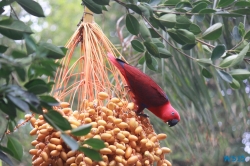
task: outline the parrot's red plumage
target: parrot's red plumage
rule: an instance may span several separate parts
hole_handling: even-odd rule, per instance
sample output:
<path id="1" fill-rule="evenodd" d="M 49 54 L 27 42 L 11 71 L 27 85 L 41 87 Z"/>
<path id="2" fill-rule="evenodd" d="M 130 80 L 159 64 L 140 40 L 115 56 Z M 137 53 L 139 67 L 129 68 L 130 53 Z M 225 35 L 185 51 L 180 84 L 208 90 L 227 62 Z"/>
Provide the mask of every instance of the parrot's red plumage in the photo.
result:
<path id="1" fill-rule="evenodd" d="M 108 53 L 108 58 L 110 62 L 116 66 L 124 77 L 130 89 L 134 95 L 135 96 L 133 96 L 138 106 L 137 114 L 140 115 L 144 115 L 140 113 L 142 112 L 145 107 L 165 122 L 167 122 L 170 127 L 175 125 L 180 121 L 180 117 L 178 112 L 172 107 L 168 98 L 163 90 L 148 76 L 135 67 L 134 67 L 119 59 L 115 58 L 112 54 Z"/>

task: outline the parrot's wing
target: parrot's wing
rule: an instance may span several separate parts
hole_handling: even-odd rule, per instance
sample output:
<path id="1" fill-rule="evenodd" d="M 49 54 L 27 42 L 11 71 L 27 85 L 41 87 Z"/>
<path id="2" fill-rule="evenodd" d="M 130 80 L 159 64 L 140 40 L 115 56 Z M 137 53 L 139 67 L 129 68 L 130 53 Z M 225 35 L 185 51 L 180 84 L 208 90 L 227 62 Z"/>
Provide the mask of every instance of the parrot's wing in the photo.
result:
<path id="1" fill-rule="evenodd" d="M 125 74 L 125 78 L 127 81 L 131 90 L 133 93 L 137 102 L 142 104 L 146 106 L 144 107 L 153 107 L 162 105 L 169 101 L 165 93 L 159 85 L 157 84 L 148 76 L 135 67 L 132 66 L 124 62 L 124 64 L 122 66 L 124 70 Z"/>

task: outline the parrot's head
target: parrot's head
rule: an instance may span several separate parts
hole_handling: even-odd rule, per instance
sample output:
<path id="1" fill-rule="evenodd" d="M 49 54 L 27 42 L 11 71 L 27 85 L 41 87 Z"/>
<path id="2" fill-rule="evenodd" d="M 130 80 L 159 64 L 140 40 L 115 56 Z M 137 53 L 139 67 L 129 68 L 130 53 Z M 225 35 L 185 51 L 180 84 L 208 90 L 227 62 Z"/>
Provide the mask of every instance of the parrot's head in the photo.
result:
<path id="1" fill-rule="evenodd" d="M 164 122 L 168 124 L 169 126 L 170 127 L 175 126 L 180 120 L 180 116 L 178 112 L 174 109 L 170 103 L 169 101 L 165 106 L 163 114 L 163 118 Z"/>

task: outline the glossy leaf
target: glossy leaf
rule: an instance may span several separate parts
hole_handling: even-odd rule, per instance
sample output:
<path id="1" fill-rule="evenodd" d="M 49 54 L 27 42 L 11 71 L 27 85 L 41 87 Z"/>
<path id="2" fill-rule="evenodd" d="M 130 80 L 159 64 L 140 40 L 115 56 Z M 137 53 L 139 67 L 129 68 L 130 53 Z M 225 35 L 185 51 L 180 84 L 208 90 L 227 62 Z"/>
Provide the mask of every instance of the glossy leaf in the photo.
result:
<path id="1" fill-rule="evenodd" d="M 145 61 L 145 56 L 143 56 L 139 59 L 138 64 L 143 65 Z"/>
<path id="2" fill-rule="evenodd" d="M 202 38 L 206 40 L 215 40 L 219 38 L 222 33 L 222 25 L 221 23 L 217 23 L 215 24 L 210 27 L 203 33 Z"/>
<path id="3" fill-rule="evenodd" d="M 85 6 L 93 12 L 97 14 L 101 14 L 102 12 L 102 6 L 97 4 L 92 0 L 83 0 L 81 1 L 85 4 L 83 5 L 87 5 Z"/>
<path id="4" fill-rule="evenodd" d="M 154 30 L 153 28 L 149 28 L 150 33 L 153 39 L 154 38 L 159 38 L 162 37 L 158 34 L 159 32 Z M 158 32 L 158 33 L 157 34 L 157 32 Z"/>
<path id="5" fill-rule="evenodd" d="M 211 56 L 211 60 L 214 61 L 219 58 L 223 55 L 226 49 L 224 44 L 220 44 L 218 45 L 214 48 Z"/>
<path id="6" fill-rule="evenodd" d="M 199 11 L 199 14 L 211 14 L 216 12 L 216 10 L 208 8 L 204 9 L 203 9 Z"/>
<path id="7" fill-rule="evenodd" d="M 61 137 L 66 144 L 70 147 L 72 151 L 75 151 L 79 149 L 79 145 L 76 140 L 75 140 L 71 137 L 63 133 L 62 132 Z"/>
<path id="8" fill-rule="evenodd" d="M 240 80 L 244 80 L 249 78 L 250 74 L 250 72 L 248 70 L 242 69 L 235 69 L 233 70 L 232 70 L 229 72 L 232 76 L 233 78 L 240 81 Z"/>
<path id="9" fill-rule="evenodd" d="M 90 131 L 92 127 L 92 125 L 90 124 L 86 124 L 82 125 L 72 130 L 71 133 L 72 134 L 75 136 L 82 136 L 87 135 Z"/>
<path id="10" fill-rule="evenodd" d="M 5 154 L 0 150 L 0 160 L 1 160 L 10 166 L 14 166 L 14 165 L 8 156 Z"/>
<path id="11" fill-rule="evenodd" d="M 243 1 L 239 1 L 235 2 L 234 6 L 241 7 L 250 7 L 250 1 L 246 1 L 242 0 Z"/>
<path id="12" fill-rule="evenodd" d="M 235 89 L 239 89 L 240 88 L 240 84 L 237 80 L 233 78 L 233 79 L 232 83 L 229 84 L 231 88 Z"/>
<path id="13" fill-rule="evenodd" d="M 207 78 L 212 78 L 212 74 L 205 68 L 203 68 L 202 71 L 202 75 Z"/>
<path id="14" fill-rule="evenodd" d="M 233 3 L 235 1 L 233 0 L 221 0 L 219 1 L 217 6 L 220 7 L 224 7 L 229 5 Z"/>
<path id="15" fill-rule="evenodd" d="M 168 58 L 172 57 L 172 55 L 168 50 L 164 48 L 158 47 L 159 55 L 160 58 Z"/>
<path id="16" fill-rule="evenodd" d="M 158 18 L 158 19 L 161 23 L 163 25 L 168 28 L 173 28 L 175 26 L 176 22 L 176 15 L 174 14 L 166 14 Z"/>
<path id="17" fill-rule="evenodd" d="M 140 26 L 139 23 L 135 17 L 131 14 L 127 14 L 126 19 L 126 26 L 129 32 L 134 35 L 138 35 L 139 33 Z"/>
<path id="18" fill-rule="evenodd" d="M 198 13 L 202 10 L 206 8 L 208 5 L 207 3 L 203 2 L 200 3 L 194 6 L 192 10 L 190 11 L 193 13 Z"/>
<path id="19" fill-rule="evenodd" d="M 17 59 L 18 58 L 24 58 L 28 57 L 26 53 L 22 51 L 17 50 L 13 50 L 11 54 L 12 57 Z"/>
<path id="20" fill-rule="evenodd" d="M 180 2 L 182 1 L 180 0 L 166 0 L 164 3 L 164 5 L 169 6 L 174 6 Z"/>
<path id="21" fill-rule="evenodd" d="M 93 0 L 96 4 L 101 5 L 109 5 L 110 0 Z"/>
<path id="22" fill-rule="evenodd" d="M 147 67 L 151 70 L 156 71 L 158 70 L 158 65 L 156 60 L 152 57 L 151 56 L 147 51 L 145 54 L 145 58 Z"/>
<path id="23" fill-rule="evenodd" d="M 38 45 L 41 47 L 41 48 L 46 50 L 47 52 L 47 56 L 48 58 L 57 59 L 63 58 L 65 54 L 60 47 L 58 47 L 50 43 L 42 42 Z"/>
<path id="24" fill-rule="evenodd" d="M 245 28 L 243 23 L 241 22 L 240 21 L 238 28 L 241 38 L 242 37 L 245 35 Z"/>
<path id="25" fill-rule="evenodd" d="M 185 50 L 189 50 L 196 46 L 196 43 L 192 44 L 186 44 L 181 47 L 181 49 Z"/>
<path id="26" fill-rule="evenodd" d="M 22 8 L 32 15 L 39 17 L 45 17 L 43 10 L 39 3 L 35 2 L 37 1 L 29 0 L 16 0 L 19 5 L 23 7 Z"/>
<path id="27" fill-rule="evenodd" d="M 236 58 L 234 60 L 232 65 L 236 65 L 241 62 L 242 62 L 249 49 L 249 42 L 240 52 Z"/>
<path id="28" fill-rule="evenodd" d="M 160 47 L 161 48 L 165 48 L 165 47 L 161 40 L 160 40 L 156 38 L 152 38 L 152 42 L 159 48 Z"/>
<path id="29" fill-rule="evenodd" d="M 196 35 L 200 34 L 201 32 L 201 30 L 199 26 L 195 24 L 191 24 L 189 27 L 189 31 Z"/>
<path id="30" fill-rule="evenodd" d="M 176 42 L 182 45 L 186 44 L 177 34 L 175 29 L 170 29 L 167 31 L 170 37 Z"/>
<path id="31" fill-rule="evenodd" d="M 16 66 L 15 69 L 16 72 L 21 81 L 25 82 L 26 76 L 26 72 L 25 68 L 18 66 Z"/>
<path id="32" fill-rule="evenodd" d="M 185 16 L 177 16 L 176 19 L 176 27 L 182 29 L 186 29 L 190 26 L 192 22 Z"/>
<path id="33" fill-rule="evenodd" d="M 142 43 L 139 41 L 135 39 L 136 40 L 131 41 L 131 44 L 134 49 L 139 52 L 144 52 L 145 50 L 145 49 Z"/>
<path id="34" fill-rule="evenodd" d="M 103 141 L 99 139 L 93 138 L 91 138 L 89 139 L 85 141 L 84 140 L 84 144 L 88 144 L 90 146 L 94 149 L 97 150 L 101 150 L 99 149 L 105 148 L 105 145 Z"/>
<path id="35" fill-rule="evenodd" d="M 39 96 L 40 100 L 43 100 L 41 101 L 45 102 L 51 106 L 58 106 L 59 104 L 59 103 L 54 97 L 46 95 L 42 96 Z"/>
<path id="36" fill-rule="evenodd" d="M 11 156 L 20 161 L 21 161 L 21 160 L 23 156 L 23 150 L 22 146 L 19 141 L 15 138 L 10 136 L 7 136 L 8 141 L 7 142 L 7 147 L 11 152 L 13 155 Z"/>
<path id="37" fill-rule="evenodd" d="M 225 81 L 229 83 L 232 83 L 233 79 L 231 75 L 224 71 L 220 70 L 216 70 L 220 77 Z"/>
<path id="38" fill-rule="evenodd" d="M 213 62 L 209 59 L 208 59 L 202 58 L 204 59 L 197 59 L 198 64 L 203 67 L 207 67 L 211 65 L 212 63 Z"/>
<path id="39" fill-rule="evenodd" d="M 44 117 L 47 122 L 52 126 L 56 128 L 58 128 L 64 131 L 69 130 L 73 129 L 72 128 L 70 124 L 67 119 L 66 119 L 58 112 L 53 110 L 49 110 L 45 115 L 44 113 Z"/>
<path id="40" fill-rule="evenodd" d="M 230 12 L 224 11 L 219 11 L 214 14 L 219 15 L 225 17 L 243 17 L 244 15 Z"/>
<path id="41" fill-rule="evenodd" d="M 26 48 L 28 55 L 34 53 L 37 47 L 37 45 L 34 39 L 34 38 L 29 35 L 24 35 L 25 43 Z"/>
<path id="42" fill-rule="evenodd" d="M 137 5 L 131 4 L 126 4 L 126 7 L 132 10 L 138 14 L 141 15 L 142 14 L 140 9 Z"/>
<path id="43" fill-rule="evenodd" d="M 183 29 L 177 29 L 176 31 L 179 38 L 181 38 L 181 40 L 182 40 L 186 43 L 191 44 L 195 43 L 195 37 L 193 33 L 187 30 Z"/>
<path id="44" fill-rule="evenodd" d="M 4 53 L 8 48 L 7 46 L 1 45 L 0 46 L 0 53 Z"/>
<path id="45" fill-rule="evenodd" d="M 159 52 L 157 47 L 154 43 L 150 42 L 144 42 L 144 45 L 150 54 L 156 57 L 159 57 Z"/>
<path id="46" fill-rule="evenodd" d="M 47 92 L 49 91 L 47 90 L 49 90 L 47 85 L 43 80 L 39 79 L 34 79 L 32 80 L 31 80 L 24 85 L 25 89 L 26 88 L 31 92 L 35 94 L 41 94 Z"/>
<path id="47" fill-rule="evenodd" d="M 246 40 L 250 40 L 250 31 L 248 31 L 244 36 L 245 41 Z"/>
<path id="48" fill-rule="evenodd" d="M 247 8 L 239 8 L 241 9 L 231 10 L 230 12 L 239 14 L 248 15 L 250 14 L 250 10 Z"/>
<path id="49" fill-rule="evenodd" d="M 145 24 L 143 23 L 145 22 L 140 22 L 140 26 L 138 27 L 140 27 L 139 32 L 140 32 L 140 36 L 146 41 L 151 41 L 151 35 L 149 30 Z"/>
<path id="50" fill-rule="evenodd" d="M 80 147 L 79 150 L 80 152 L 81 150 L 84 154 L 85 155 L 91 159 L 95 161 L 101 161 L 102 159 L 102 158 L 99 152 L 93 149 L 88 148 L 84 147 Z"/>
<path id="51" fill-rule="evenodd" d="M 0 33 L 5 36 L 11 39 L 15 40 L 19 40 L 23 39 L 24 35 L 25 34 L 29 34 L 33 33 L 30 28 L 31 27 L 27 26 L 24 22 L 18 20 L 8 19 L 9 20 L 4 20 L 0 21 Z"/>
<path id="52" fill-rule="evenodd" d="M 29 107 L 29 105 L 24 101 L 18 97 L 14 96 L 10 94 L 6 94 L 8 95 L 6 96 L 9 100 L 10 101 L 18 108 L 23 111 L 26 112 L 30 110 Z"/>
<path id="53" fill-rule="evenodd" d="M 233 62 L 237 57 L 239 55 L 235 54 L 237 55 L 232 55 L 228 57 L 227 57 L 220 62 L 219 66 L 223 68 L 230 67 L 232 66 Z"/>

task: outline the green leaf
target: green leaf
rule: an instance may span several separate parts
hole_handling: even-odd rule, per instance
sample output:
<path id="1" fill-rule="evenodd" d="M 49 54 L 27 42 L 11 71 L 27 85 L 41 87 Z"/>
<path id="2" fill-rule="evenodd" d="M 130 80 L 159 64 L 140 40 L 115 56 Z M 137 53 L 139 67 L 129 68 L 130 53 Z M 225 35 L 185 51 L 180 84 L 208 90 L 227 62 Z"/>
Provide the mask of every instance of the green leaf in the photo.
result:
<path id="1" fill-rule="evenodd" d="M 181 47 L 181 49 L 185 50 L 189 50 L 193 48 L 194 46 L 195 48 L 196 43 L 192 44 L 186 44 Z"/>
<path id="2" fill-rule="evenodd" d="M 39 3 L 35 2 L 37 1 L 29 0 L 16 0 L 19 5 L 23 7 L 22 8 L 32 15 L 39 17 L 45 17 L 43 10 Z"/>
<path id="3" fill-rule="evenodd" d="M 206 40 L 215 40 L 219 38 L 222 33 L 222 25 L 221 23 L 217 23 L 215 24 L 210 27 L 203 33 L 202 38 Z"/>
<path id="4" fill-rule="evenodd" d="M 162 41 L 156 38 L 152 38 L 152 42 L 158 47 L 165 48 L 164 44 L 161 42 Z"/>
<path id="5" fill-rule="evenodd" d="M 232 55 L 228 57 L 227 57 L 220 62 L 219 66 L 223 68 L 230 67 L 232 66 L 233 62 L 237 57 L 239 55 L 235 54 L 237 55 Z"/>
<path id="6" fill-rule="evenodd" d="M 204 59 L 198 59 L 196 60 L 199 65 L 203 67 L 207 67 L 211 65 L 212 63 L 213 62 L 209 59 L 202 58 Z"/>
<path id="7" fill-rule="evenodd" d="M 41 42 L 39 45 L 40 47 L 48 51 L 47 54 L 47 56 L 48 58 L 59 59 L 63 57 L 64 57 L 65 54 L 60 47 L 58 47 L 50 43 Z"/>
<path id="8" fill-rule="evenodd" d="M 44 115 L 45 120 L 52 126 L 56 128 L 58 128 L 64 131 L 67 130 L 71 130 L 72 128 L 70 124 L 67 119 L 64 118 L 59 112 L 52 110 L 47 110 L 49 111 L 45 114 Z"/>
<path id="9" fill-rule="evenodd" d="M 250 1 L 239 1 L 235 2 L 234 6 L 241 7 L 250 7 Z"/>
<path id="10" fill-rule="evenodd" d="M 7 148 L 10 149 L 10 150 L 13 155 L 11 156 L 20 161 L 21 161 L 21 160 L 23 156 L 23 150 L 22 146 L 19 141 L 15 138 L 13 137 L 7 136 L 8 141 L 7 142 Z"/>
<path id="11" fill-rule="evenodd" d="M 241 22 L 240 21 L 238 28 L 241 38 L 242 37 L 245 35 L 245 28 L 243 23 Z"/>
<path id="12" fill-rule="evenodd" d="M 79 146 L 79 145 L 76 140 L 75 140 L 71 137 L 63 133 L 62 132 L 61 137 L 68 146 L 70 147 L 72 151 L 75 151 L 79 149 L 80 151 Z"/>
<path id="13" fill-rule="evenodd" d="M 17 59 L 18 58 L 24 58 L 28 57 L 26 53 L 22 51 L 18 50 L 13 50 L 11 54 L 12 57 Z"/>
<path id="14" fill-rule="evenodd" d="M 35 52 L 35 51 L 37 47 L 37 45 L 34 38 L 29 35 L 24 35 L 26 49 L 28 54 L 29 55 Z"/>
<path id="15" fill-rule="evenodd" d="M 192 22 L 185 16 L 177 16 L 176 19 L 176 26 L 177 28 L 181 28 L 185 29 L 189 27 L 190 26 Z"/>
<path id="16" fill-rule="evenodd" d="M 151 41 L 151 35 L 149 30 L 145 24 L 143 23 L 145 22 L 140 22 L 140 26 L 138 27 L 140 27 L 139 32 L 140 32 L 140 36 L 146 41 Z"/>
<path id="17" fill-rule="evenodd" d="M 29 107 L 29 105 L 24 101 L 18 97 L 14 96 L 10 94 L 7 94 L 6 96 L 9 100 L 10 101 L 18 108 L 23 111 L 26 112 L 30 110 Z"/>
<path id="18" fill-rule="evenodd" d="M 8 156 L 5 154 L 0 150 L 0 162 L 1 160 L 10 166 L 14 166 L 14 165 Z"/>
<path id="19" fill-rule="evenodd" d="M 241 62 L 242 62 L 249 49 L 249 42 L 240 52 L 236 58 L 234 60 L 232 65 L 236 65 Z"/>
<path id="20" fill-rule="evenodd" d="M 141 2 L 138 6 L 139 10 L 140 8 L 141 14 L 141 15 L 145 16 L 148 20 L 151 14 L 151 12 L 149 8 L 147 7 L 142 3 Z"/>
<path id="21" fill-rule="evenodd" d="M 94 149 L 97 150 L 101 150 L 99 149 L 105 148 L 105 145 L 103 141 L 99 139 L 93 138 L 91 138 L 89 139 L 85 141 L 84 140 L 84 144 L 88 144 L 90 146 Z"/>
<path id="22" fill-rule="evenodd" d="M 167 31 L 170 37 L 176 42 L 182 45 L 186 44 L 177 34 L 175 29 L 168 29 Z"/>
<path id="23" fill-rule="evenodd" d="M 191 24 L 189 27 L 189 31 L 196 35 L 200 34 L 201 32 L 201 30 L 199 26 L 195 24 Z"/>
<path id="24" fill-rule="evenodd" d="M 126 4 L 126 7 L 132 10 L 138 14 L 141 15 L 142 14 L 140 9 L 137 5 L 131 4 Z"/>
<path id="25" fill-rule="evenodd" d="M 25 68 L 18 66 L 16 66 L 15 69 L 16 72 L 21 81 L 23 81 L 24 82 L 26 78 L 26 72 Z"/>
<path id="26" fill-rule="evenodd" d="M 97 4 L 92 0 L 82 0 L 83 4 L 87 6 L 86 7 L 92 11 L 93 12 L 97 14 L 101 14 L 102 12 L 102 6 Z"/>
<path id="27" fill-rule="evenodd" d="M 203 9 L 199 11 L 199 14 L 211 14 L 216 12 L 216 10 L 208 8 L 204 9 Z"/>
<path id="28" fill-rule="evenodd" d="M 220 44 L 218 45 L 214 48 L 211 56 L 211 60 L 214 61 L 219 58 L 223 55 L 226 49 L 224 44 Z"/>
<path id="29" fill-rule="evenodd" d="M 216 69 L 217 72 L 221 78 L 225 81 L 229 83 L 232 83 L 233 79 L 231 75 L 224 71 Z"/>
<path id="30" fill-rule="evenodd" d="M 15 126 L 15 121 L 9 120 L 8 123 L 8 129 L 11 131 L 9 132 L 13 132 L 15 128 L 16 124 Z"/>
<path id="31" fill-rule="evenodd" d="M 159 38 L 162 37 L 158 34 L 159 32 L 154 30 L 153 28 L 149 28 L 150 33 L 153 39 L 154 38 Z M 158 33 L 157 34 L 157 32 L 158 32 Z"/>
<path id="32" fill-rule="evenodd" d="M 41 101 L 45 102 L 51 106 L 58 106 L 59 104 L 59 103 L 54 97 L 46 95 L 42 96 L 39 96 Z"/>
<path id="33" fill-rule="evenodd" d="M 144 42 L 144 45 L 149 53 L 154 56 L 157 57 L 159 57 L 159 52 L 157 47 L 154 43 L 150 42 Z"/>
<path id="34" fill-rule="evenodd" d="M 34 79 L 32 80 L 31 80 L 24 85 L 25 89 L 26 87 L 28 91 L 33 93 L 36 94 L 41 94 L 47 92 L 48 92 L 49 89 L 47 85 L 43 80 L 39 79 Z"/>
<path id="35" fill-rule="evenodd" d="M 25 23 L 21 21 L 17 20 L 10 19 L 7 19 L 0 21 L 0 33 L 5 36 L 11 39 L 15 40 L 19 40 L 23 39 L 24 34 L 29 34 L 33 33 L 30 28 L 29 26 L 25 25 Z"/>
<path id="36" fill-rule="evenodd" d="M 212 78 L 212 74 L 205 68 L 203 68 L 202 71 L 202 75 L 207 78 Z"/>
<path id="37" fill-rule="evenodd" d="M 151 70 L 156 71 L 158 70 L 158 64 L 154 57 L 150 57 L 152 56 L 147 52 L 145 54 L 146 63 L 147 67 Z"/>
<path id="38" fill-rule="evenodd" d="M 72 134 L 75 136 L 82 136 L 87 135 L 90 131 L 92 127 L 92 125 L 90 124 L 86 124 L 82 125 L 72 130 L 71 133 Z"/>
<path id="39" fill-rule="evenodd" d="M 181 40 L 182 40 L 186 43 L 191 44 L 195 43 L 195 37 L 193 33 L 185 29 L 177 29 L 176 31 L 179 38 L 181 38 Z"/>
<path id="40" fill-rule="evenodd" d="M 143 65 L 145 61 L 145 57 L 143 56 L 139 59 L 138 64 Z"/>
<path id="41" fill-rule="evenodd" d="M 250 14 L 250 10 L 247 8 L 239 8 L 241 9 L 232 10 L 229 12 L 238 14 L 249 15 Z"/>
<path id="42" fill-rule="evenodd" d="M 1 45 L 0 46 L 0 53 L 2 53 L 7 52 L 5 51 L 9 48 L 7 46 Z"/>
<path id="43" fill-rule="evenodd" d="M 229 5 L 233 3 L 235 1 L 233 0 L 220 0 L 218 4 L 217 3 L 217 7 L 224 7 Z"/>
<path id="44" fill-rule="evenodd" d="M 96 4 L 101 5 L 109 5 L 110 0 L 93 0 Z"/>
<path id="45" fill-rule="evenodd" d="M 144 46 L 143 45 L 140 41 L 136 40 L 134 40 L 130 42 L 132 43 L 131 44 L 134 49 L 139 52 L 144 52 L 145 50 Z"/>
<path id="46" fill-rule="evenodd" d="M 233 78 L 239 81 L 244 80 L 249 78 L 250 74 L 250 72 L 248 70 L 242 69 L 234 69 L 236 70 L 231 70 L 229 73 L 231 74 Z"/>
<path id="47" fill-rule="evenodd" d="M 126 26 L 129 32 L 134 35 L 138 35 L 139 33 L 140 26 L 139 23 L 135 17 L 131 14 L 127 14 L 126 19 Z"/>
<path id="48" fill-rule="evenodd" d="M 169 6 L 174 6 L 180 2 L 182 1 L 180 0 L 166 0 L 164 3 L 164 5 Z"/>
<path id="49" fill-rule="evenodd" d="M 248 31 L 244 36 L 245 41 L 246 40 L 250 40 L 250 31 Z"/>
<path id="50" fill-rule="evenodd" d="M 93 149 L 88 148 L 84 147 L 80 147 L 79 150 L 80 152 L 81 150 L 84 154 L 85 155 L 91 159 L 95 161 L 102 161 L 102 158 L 99 152 Z"/>
<path id="51" fill-rule="evenodd" d="M 230 12 L 225 11 L 227 12 L 223 11 L 219 11 L 219 12 L 214 13 L 217 15 L 219 15 L 225 17 L 243 17 L 244 15 Z"/>
<path id="52" fill-rule="evenodd" d="M 166 14 L 162 16 L 158 18 L 158 19 L 162 25 L 168 28 L 173 28 L 175 26 L 176 22 L 176 14 Z"/>
<path id="53" fill-rule="evenodd" d="M 9 102 L 5 102 L 2 98 L 0 101 L 0 110 L 9 116 L 10 119 L 15 119 L 17 115 L 17 113 L 15 105 L 8 101 Z"/>
<path id="54" fill-rule="evenodd" d="M 229 84 L 231 88 L 235 89 L 239 89 L 240 88 L 240 84 L 237 80 L 233 78 L 233 79 L 232 83 Z"/>
<path id="55" fill-rule="evenodd" d="M 206 8 L 208 5 L 207 3 L 203 2 L 200 3 L 193 7 L 194 8 L 190 11 L 193 13 L 198 13 L 202 10 Z"/>
<path id="56" fill-rule="evenodd" d="M 172 55 L 168 50 L 164 48 L 158 47 L 159 55 L 160 58 L 167 58 L 172 57 Z"/>

